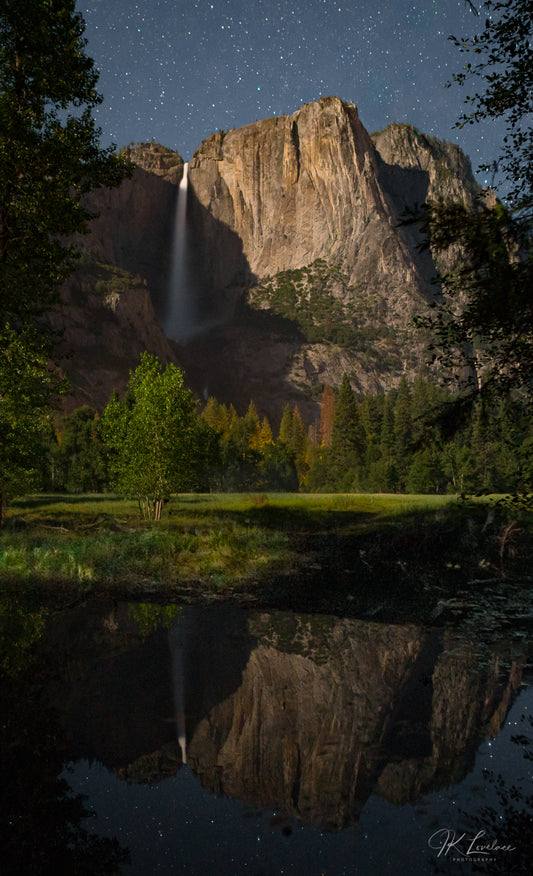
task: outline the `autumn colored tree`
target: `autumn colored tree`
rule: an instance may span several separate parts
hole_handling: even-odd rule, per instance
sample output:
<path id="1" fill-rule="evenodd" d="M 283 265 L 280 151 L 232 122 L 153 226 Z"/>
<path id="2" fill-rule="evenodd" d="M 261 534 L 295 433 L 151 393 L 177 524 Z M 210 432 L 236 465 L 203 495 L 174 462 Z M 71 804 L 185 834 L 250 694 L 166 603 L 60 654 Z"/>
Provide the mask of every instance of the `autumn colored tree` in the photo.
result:
<path id="1" fill-rule="evenodd" d="M 335 410 L 336 398 L 334 391 L 331 386 L 325 383 L 320 404 L 320 415 L 319 432 L 321 444 L 326 447 L 330 447 L 332 439 L 334 414 Z"/>

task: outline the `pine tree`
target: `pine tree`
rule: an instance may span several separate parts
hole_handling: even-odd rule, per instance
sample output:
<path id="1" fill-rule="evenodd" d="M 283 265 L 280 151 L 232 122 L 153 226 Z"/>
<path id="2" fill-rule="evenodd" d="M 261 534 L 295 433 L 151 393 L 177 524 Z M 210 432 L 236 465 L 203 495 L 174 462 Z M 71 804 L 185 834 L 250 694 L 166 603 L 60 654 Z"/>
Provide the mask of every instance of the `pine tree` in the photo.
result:
<path id="1" fill-rule="evenodd" d="M 427 381 L 420 371 L 414 380 L 411 402 L 412 437 L 415 442 L 423 437 L 426 432 L 426 423 L 429 415 L 430 405 L 430 395 Z"/>
<path id="2" fill-rule="evenodd" d="M 395 449 L 397 456 L 401 459 L 407 457 L 412 436 L 411 403 L 411 394 L 405 375 L 403 375 L 398 388 L 398 392 L 394 409 L 394 425 Z"/>
<path id="3" fill-rule="evenodd" d="M 299 410 L 297 405 L 295 405 L 293 410 L 292 425 L 291 448 L 294 452 L 297 459 L 301 459 L 305 453 L 307 441 L 307 436 L 305 427 Z"/>
<path id="4" fill-rule="evenodd" d="M 343 478 L 347 473 L 361 466 L 365 449 L 365 437 L 360 417 L 358 405 L 353 393 L 348 377 L 344 373 L 335 409 L 332 434 L 331 455 L 332 472 L 337 479 Z"/>
<path id="5" fill-rule="evenodd" d="M 293 410 L 290 404 L 288 402 L 284 409 L 280 425 L 278 436 L 278 441 L 280 441 L 290 448 L 291 447 L 293 430 Z"/>
<path id="6" fill-rule="evenodd" d="M 15 327 L 32 325 L 56 299 L 59 286 L 72 270 L 73 249 L 68 240 L 72 234 L 85 232 L 90 215 L 82 197 L 96 187 L 118 185 L 130 171 L 122 158 L 116 155 L 113 147 L 102 150 L 92 112 L 102 100 L 96 89 L 98 74 L 93 61 L 85 54 L 84 22 L 73 0 L 4 0 L 0 5 L 0 220 L 0 308 L 4 321 Z"/>
<path id="7" fill-rule="evenodd" d="M 365 464 L 368 465 L 378 460 L 381 456 L 381 450 L 380 443 L 383 418 L 384 401 L 384 396 L 380 395 L 378 396 L 366 395 L 362 402 L 360 411 L 361 415 L 361 420 L 365 433 L 366 450 L 365 457 Z"/>
<path id="8" fill-rule="evenodd" d="M 396 395 L 395 391 L 390 391 L 385 398 L 381 429 L 381 445 L 382 453 L 385 458 L 390 458 L 394 455 L 395 444 L 394 421 L 394 410 Z"/>

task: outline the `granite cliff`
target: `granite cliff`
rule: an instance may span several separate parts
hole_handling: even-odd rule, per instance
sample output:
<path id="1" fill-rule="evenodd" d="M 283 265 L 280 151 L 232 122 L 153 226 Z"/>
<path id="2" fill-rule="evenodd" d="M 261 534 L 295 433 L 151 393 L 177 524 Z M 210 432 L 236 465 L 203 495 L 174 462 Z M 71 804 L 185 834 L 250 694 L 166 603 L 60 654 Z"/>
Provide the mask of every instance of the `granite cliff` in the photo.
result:
<path id="1" fill-rule="evenodd" d="M 416 370 L 424 341 L 413 329 L 413 317 L 436 293 L 431 281 L 435 268 L 430 255 L 418 252 L 416 231 L 400 224 L 404 208 L 436 194 L 469 200 L 476 188 L 469 161 L 456 146 L 427 137 L 407 125 L 394 125 L 370 137 L 360 121 L 354 104 L 326 97 L 303 107 L 291 116 L 267 119 L 235 130 L 216 133 L 203 142 L 189 163 L 187 274 L 187 290 L 194 302 L 194 320 L 174 354 L 196 389 L 243 406 L 253 396 L 260 410 L 276 418 L 287 401 L 298 402 L 311 418 L 320 384 L 338 385 L 345 370 L 357 390 L 378 391 L 395 383 L 402 373 Z M 90 206 L 99 214 L 82 246 L 91 258 L 140 276 L 147 286 L 159 322 L 168 311 L 171 240 L 179 180 L 183 177 L 183 159 L 153 142 L 128 149 L 137 171 L 119 190 L 96 192 Z"/>

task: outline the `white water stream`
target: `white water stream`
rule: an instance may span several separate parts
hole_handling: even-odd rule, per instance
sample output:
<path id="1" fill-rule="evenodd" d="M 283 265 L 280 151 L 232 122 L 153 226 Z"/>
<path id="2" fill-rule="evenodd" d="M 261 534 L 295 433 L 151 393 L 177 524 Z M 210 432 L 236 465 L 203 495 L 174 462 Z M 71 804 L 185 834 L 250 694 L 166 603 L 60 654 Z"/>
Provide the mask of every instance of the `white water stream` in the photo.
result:
<path id="1" fill-rule="evenodd" d="M 187 266 L 187 206 L 188 184 L 188 163 L 184 163 L 183 176 L 178 190 L 172 249 L 172 255 L 170 279 L 168 293 L 168 304 L 165 322 L 165 333 L 171 338 L 178 341 L 186 340 L 194 331 L 195 322 L 190 293 Z"/>

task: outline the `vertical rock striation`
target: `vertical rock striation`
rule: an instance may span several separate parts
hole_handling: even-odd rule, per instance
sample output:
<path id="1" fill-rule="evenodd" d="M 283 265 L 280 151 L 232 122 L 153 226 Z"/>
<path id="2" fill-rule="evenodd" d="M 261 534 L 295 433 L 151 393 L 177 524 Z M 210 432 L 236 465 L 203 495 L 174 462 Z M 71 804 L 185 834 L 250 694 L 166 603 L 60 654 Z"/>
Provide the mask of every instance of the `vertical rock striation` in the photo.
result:
<path id="1" fill-rule="evenodd" d="M 294 115 L 257 122 L 240 129 L 214 135 L 204 142 L 195 154 L 190 166 L 190 183 L 196 197 L 209 216 L 236 233 L 242 242 L 242 250 L 252 275 L 259 278 L 308 265 L 321 258 L 343 268 L 350 282 L 384 291 L 396 283 L 396 301 L 399 305 L 408 286 L 411 295 L 430 294 L 429 277 L 415 258 L 398 224 L 399 216 L 389 175 L 381 172 L 385 162 L 378 154 L 371 138 L 359 120 L 356 107 L 335 98 L 326 98 L 305 106 Z M 429 184 L 429 173 L 421 171 L 411 175 L 420 195 Z M 219 275 L 230 281 L 238 266 L 228 265 Z"/>

